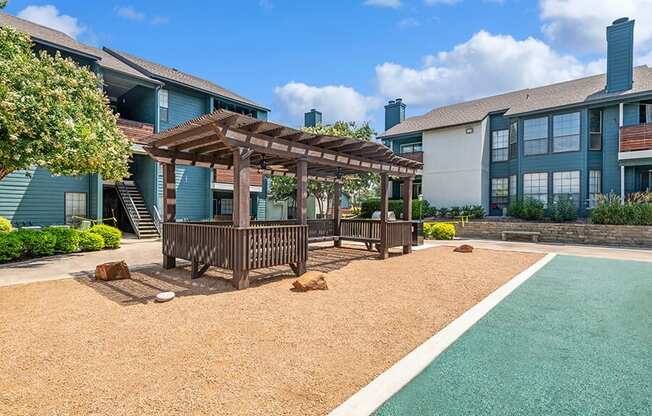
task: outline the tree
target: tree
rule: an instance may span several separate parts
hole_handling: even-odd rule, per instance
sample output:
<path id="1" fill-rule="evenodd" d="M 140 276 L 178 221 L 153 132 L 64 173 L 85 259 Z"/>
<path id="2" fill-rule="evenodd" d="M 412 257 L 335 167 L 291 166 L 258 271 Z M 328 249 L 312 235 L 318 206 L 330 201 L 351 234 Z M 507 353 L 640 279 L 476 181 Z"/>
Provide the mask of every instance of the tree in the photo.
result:
<path id="1" fill-rule="evenodd" d="M 374 133 L 368 122 L 359 127 L 354 122 L 339 121 L 331 125 L 322 125 L 302 129 L 310 133 L 321 135 L 348 137 L 364 140 L 370 140 Z M 373 195 L 379 184 L 378 175 L 371 173 L 361 173 L 343 179 L 343 193 L 349 197 L 353 205 L 357 206 L 365 196 Z M 308 180 L 308 194 L 314 196 L 319 207 L 320 212 L 324 213 L 329 211 L 334 191 L 334 186 L 332 182 Z M 274 176 L 271 181 L 270 196 L 273 200 L 284 201 L 293 196 L 296 191 L 296 179 L 282 176 Z M 326 207 L 323 206 L 326 201 Z"/>
<path id="2" fill-rule="evenodd" d="M 130 143 L 116 125 L 117 116 L 112 113 L 102 92 L 102 83 L 100 78 L 88 68 L 82 67 L 70 59 L 61 57 L 59 53 L 53 56 L 43 51 L 37 54 L 33 50 L 29 37 L 10 28 L 0 28 L 0 180 L 15 170 L 26 169 L 34 166 L 46 168 L 54 175 L 75 175 L 98 173 L 110 180 L 119 180 L 128 175 L 128 165 L 130 154 Z"/>

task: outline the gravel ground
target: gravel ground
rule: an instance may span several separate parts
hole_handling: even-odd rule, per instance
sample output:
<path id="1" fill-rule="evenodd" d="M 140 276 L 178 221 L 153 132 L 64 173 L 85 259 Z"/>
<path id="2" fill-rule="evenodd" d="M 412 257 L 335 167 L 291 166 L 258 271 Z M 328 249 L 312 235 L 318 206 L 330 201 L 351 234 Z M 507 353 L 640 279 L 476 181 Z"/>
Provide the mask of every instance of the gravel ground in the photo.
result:
<path id="1" fill-rule="evenodd" d="M 0 288 L 0 414 L 87 414 L 134 415 L 157 414 L 265 415 L 320 415 L 328 412 L 481 299 L 540 258 L 542 254 L 479 250 L 471 254 L 454 253 L 450 247 L 438 247 L 378 262 L 371 253 L 353 248 L 312 250 L 308 269 L 326 271 L 329 290 L 303 293 L 291 291 L 289 269 L 281 268 L 254 273 L 261 280 L 246 291 L 233 291 L 221 272 L 211 268 L 203 278 L 190 282 L 187 268 L 168 271 L 154 268 L 133 274 L 133 280 L 107 283 L 81 278 Z M 178 298 L 166 304 L 154 304 L 153 297 L 161 290 L 175 290 Z"/>

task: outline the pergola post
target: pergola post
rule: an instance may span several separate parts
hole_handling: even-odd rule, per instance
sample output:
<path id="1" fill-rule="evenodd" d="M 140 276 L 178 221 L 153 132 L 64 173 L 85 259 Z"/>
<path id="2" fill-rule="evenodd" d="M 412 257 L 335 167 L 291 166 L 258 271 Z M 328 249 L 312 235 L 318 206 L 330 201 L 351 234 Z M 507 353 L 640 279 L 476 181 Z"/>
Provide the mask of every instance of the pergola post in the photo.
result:
<path id="1" fill-rule="evenodd" d="M 308 196 L 307 181 L 308 181 L 307 174 L 307 160 L 298 160 L 296 164 L 296 180 L 297 184 L 296 195 L 296 202 L 297 220 L 299 225 L 307 225 L 307 200 Z M 306 262 L 301 261 L 296 264 L 295 273 L 300 276 L 306 272 Z M 305 250 L 308 251 L 308 243 L 307 240 Z"/>
<path id="2" fill-rule="evenodd" d="M 381 196 L 380 207 L 380 255 L 383 260 L 389 257 L 388 246 L 388 234 L 387 230 L 388 210 L 388 189 L 389 185 L 388 180 L 388 174 L 382 173 L 380 176 Z"/>
<path id="3" fill-rule="evenodd" d="M 176 183 L 175 179 L 176 173 L 175 165 L 172 163 L 162 163 L 163 173 L 163 222 L 176 222 Z M 176 267 L 176 258 L 171 256 L 164 255 L 163 260 L 163 267 L 166 269 L 170 269 Z"/>
<path id="4" fill-rule="evenodd" d="M 412 221 L 412 211 L 413 189 L 413 177 L 408 177 L 403 179 L 403 221 Z M 408 254 L 412 252 L 412 245 L 408 244 L 403 246 L 403 253 Z"/>
<path id="5" fill-rule="evenodd" d="M 341 204 L 342 184 L 339 180 L 334 183 L 333 202 L 333 209 L 334 231 L 335 238 L 334 247 L 341 247 L 341 241 L 339 238 L 341 234 Z"/>
<path id="6" fill-rule="evenodd" d="M 249 271 L 246 262 L 248 258 L 246 236 L 247 238 L 246 230 L 240 230 L 240 229 L 249 227 L 250 223 L 250 156 L 251 152 L 244 148 L 237 148 L 232 152 L 233 158 L 234 180 L 232 221 L 236 230 L 234 235 L 236 259 L 233 265 L 233 278 L 232 282 L 234 287 L 239 290 L 244 289 L 249 287 Z"/>

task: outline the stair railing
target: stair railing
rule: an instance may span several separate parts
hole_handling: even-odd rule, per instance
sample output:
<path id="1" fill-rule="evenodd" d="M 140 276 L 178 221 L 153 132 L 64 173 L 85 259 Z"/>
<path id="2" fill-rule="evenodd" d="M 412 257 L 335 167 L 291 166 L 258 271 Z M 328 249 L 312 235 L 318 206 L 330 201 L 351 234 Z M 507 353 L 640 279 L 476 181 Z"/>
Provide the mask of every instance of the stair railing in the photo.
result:
<path id="1" fill-rule="evenodd" d="M 159 236 L 162 236 L 162 217 L 158 209 L 158 208 L 155 203 L 153 206 L 154 215 L 153 218 L 154 224 L 159 234 Z"/>
<path id="2" fill-rule="evenodd" d="M 139 227 L 141 219 L 141 217 L 135 204 L 128 190 L 123 182 L 116 182 L 116 188 L 120 197 L 120 200 L 126 212 L 130 222 L 138 238 L 140 238 L 140 231 Z"/>

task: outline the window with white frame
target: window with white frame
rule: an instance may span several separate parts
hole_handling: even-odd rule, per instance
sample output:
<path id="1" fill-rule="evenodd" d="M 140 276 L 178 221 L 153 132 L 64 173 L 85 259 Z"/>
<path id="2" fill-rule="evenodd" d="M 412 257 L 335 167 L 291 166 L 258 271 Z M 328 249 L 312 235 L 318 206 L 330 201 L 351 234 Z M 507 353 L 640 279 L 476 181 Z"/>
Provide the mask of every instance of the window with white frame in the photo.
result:
<path id="1" fill-rule="evenodd" d="M 598 195 L 601 193 L 601 170 L 589 170 L 589 208 L 594 208 L 597 204 Z"/>
<path id="2" fill-rule="evenodd" d="M 492 132 L 492 161 L 496 162 L 503 161 L 507 161 L 509 156 L 508 151 L 509 134 L 509 130 L 498 130 Z"/>
<path id="3" fill-rule="evenodd" d="M 160 121 L 167 122 L 169 121 L 169 94 L 168 90 L 160 89 L 159 92 L 159 113 Z"/>
<path id="4" fill-rule="evenodd" d="M 491 204 L 492 208 L 501 208 L 506 207 L 509 201 L 509 179 L 505 177 L 506 178 L 492 178 L 491 183 Z"/>
<path id="5" fill-rule="evenodd" d="M 548 153 L 548 117 L 542 117 L 540 118 L 524 120 L 523 129 L 524 155 L 535 155 Z"/>
<path id="6" fill-rule="evenodd" d="M 517 198 L 517 176 L 515 175 L 511 175 L 509 179 L 509 196 L 510 202 L 515 201 Z"/>
<path id="7" fill-rule="evenodd" d="M 87 210 L 86 199 L 86 193 L 82 192 L 64 192 L 65 207 L 64 205 L 65 223 L 70 224 L 77 222 L 86 217 Z"/>
<path id="8" fill-rule="evenodd" d="M 540 173 L 528 173 L 523 175 L 523 192 L 524 198 L 529 198 L 539 200 L 546 206 L 548 202 L 548 175 L 545 171 Z"/>
<path id="9" fill-rule="evenodd" d="M 512 121 L 510 125 L 509 134 L 509 158 L 512 159 L 516 158 L 518 155 L 518 121 Z"/>
<path id="10" fill-rule="evenodd" d="M 410 144 L 402 144 L 400 147 L 400 153 L 406 153 L 421 152 L 422 150 L 422 144 L 420 143 L 412 143 Z"/>
<path id="11" fill-rule="evenodd" d="M 576 151 L 580 150 L 580 113 L 578 112 L 566 114 L 558 115 L 553 116 L 553 152 L 557 152 Z"/>
<path id="12" fill-rule="evenodd" d="M 553 197 L 556 202 L 563 197 L 569 197 L 579 206 L 580 190 L 580 171 L 562 171 L 553 173 Z"/>

